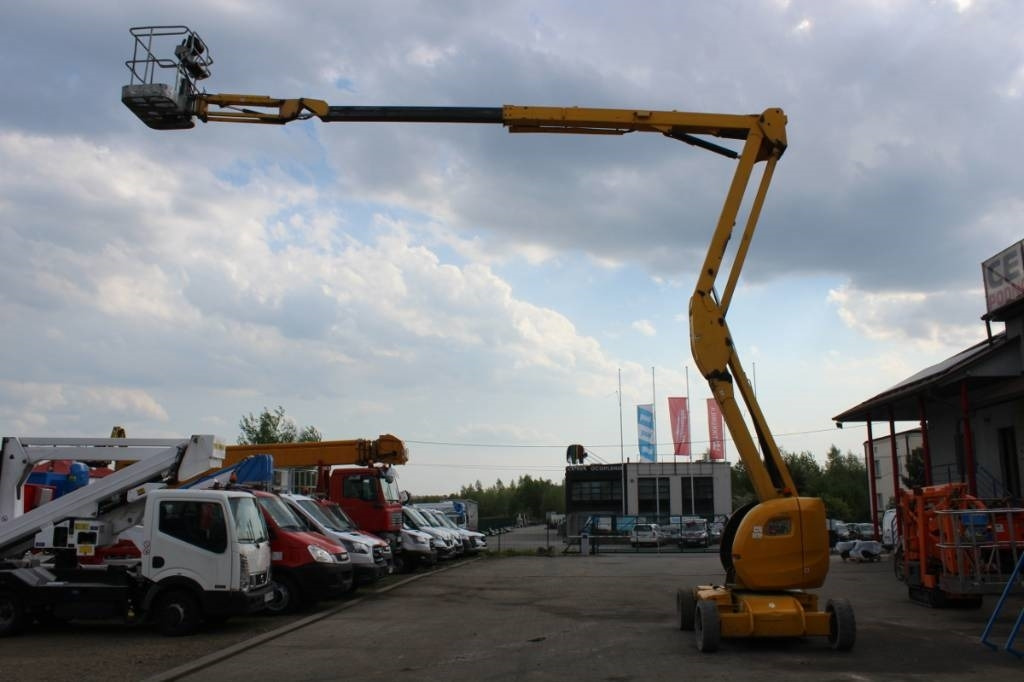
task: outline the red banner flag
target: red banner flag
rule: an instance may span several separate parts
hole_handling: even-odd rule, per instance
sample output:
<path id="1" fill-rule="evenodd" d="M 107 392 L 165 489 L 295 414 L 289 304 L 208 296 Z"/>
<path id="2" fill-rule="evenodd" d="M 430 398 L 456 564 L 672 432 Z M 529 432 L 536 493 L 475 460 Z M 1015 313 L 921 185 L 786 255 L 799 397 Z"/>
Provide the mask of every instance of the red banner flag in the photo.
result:
<path id="1" fill-rule="evenodd" d="M 688 397 L 668 397 L 669 412 L 675 456 L 691 457 L 690 430 L 688 404 Z"/>
<path id="2" fill-rule="evenodd" d="M 723 425 L 723 417 L 717 402 L 713 397 L 707 400 L 707 407 L 710 447 L 710 458 L 712 461 L 725 459 L 725 447 Z"/>

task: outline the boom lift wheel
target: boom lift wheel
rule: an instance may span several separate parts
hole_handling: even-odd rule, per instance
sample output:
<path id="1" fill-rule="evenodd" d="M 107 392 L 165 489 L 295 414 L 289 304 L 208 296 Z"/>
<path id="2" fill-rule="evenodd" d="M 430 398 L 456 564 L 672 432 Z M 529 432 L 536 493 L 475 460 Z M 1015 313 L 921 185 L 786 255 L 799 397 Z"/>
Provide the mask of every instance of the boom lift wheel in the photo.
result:
<path id="1" fill-rule="evenodd" d="M 0 637 L 18 634 L 27 625 L 27 618 L 22 600 L 12 591 L 0 591 Z"/>
<path id="2" fill-rule="evenodd" d="M 155 620 L 161 633 L 167 636 L 180 636 L 194 634 L 198 628 L 201 618 L 201 611 L 197 600 L 192 594 L 185 590 L 178 590 L 170 591 L 158 597 L 154 613 Z"/>
<path id="3" fill-rule="evenodd" d="M 716 601 L 708 600 L 699 600 L 696 605 L 694 626 L 697 649 L 704 653 L 710 653 L 718 650 L 721 634 L 721 623 Z"/>
<path id="4" fill-rule="evenodd" d="M 676 603 L 677 616 L 679 624 L 679 629 L 685 631 L 690 631 L 694 630 L 694 626 L 696 605 L 696 599 L 691 588 L 680 588 L 677 590 Z"/>
<path id="5" fill-rule="evenodd" d="M 832 650 L 843 651 L 851 650 L 856 638 L 856 627 L 854 613 L 848 601 L 844 599 L 830 599 L 827 604 L 825 609 L 829 616 L 829 631 L 828 640 Z"/>

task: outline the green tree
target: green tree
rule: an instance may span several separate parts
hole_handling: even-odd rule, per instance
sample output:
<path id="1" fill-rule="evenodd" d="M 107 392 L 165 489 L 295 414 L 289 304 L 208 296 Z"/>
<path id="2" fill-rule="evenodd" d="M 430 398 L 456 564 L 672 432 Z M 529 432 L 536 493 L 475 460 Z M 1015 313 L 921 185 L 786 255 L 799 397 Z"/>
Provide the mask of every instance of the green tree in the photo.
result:
<path id="1" fill-rule="evenodd" d="M 463 486 L 457 494 L 437 497 L 437 499 L 471 499 L 478 502 L 480 519 L 491 518 L 499 518 L 510 519 L 522 514 L 533 520 L 543 520 L 548 511 L 565 512 L 564 485 L 543 479 L 535 479 L 527 474 L 506 485 L 500 479 L 493 485 L 485 489 L 479 481 L 470 486 Z"/>
<path id="2" fill-rule="evenodd" d="M 906 459 L 905 468 L 905 473 L 900 473 L 900 478 L 903 484 L 906 488 L 911 489 L 925 485 L 925 472 L 924 451 L 922 447 L 917 447 L 912 450 L 910 454 Z"/>
<path id="3" fill-rule="evenodd" d="M 750 477 L 743 461 L 739 460 L 731 466 L 730 470 L 732 493 L 732 510 L 734 511 L 748 504 L 757 500 Z"/>
<path id="4" fill-rule="evenodd" d="M 782 456 L 789 470 L 798 494 L 805 496 L 818 496 L 821 490 L 823 474 L 822 469 L 811 453 L 807 452 L 796 454 L 782 452 Z"/>
<path id="5" fill-rule="evenodd" d="M 868 520 L 870 516 L 870 504 L 868 487 L 867 468 L 861 458 L 849 452 L 844 455 L 833 445 L 827 453 L 822 488 L 820 495 L 825 502 L 829 517 L 850 520 Z"/>
<path id="6" fill-rule="evenodd" d="M 251 413 L 240 420 L 239 427 L 241 432 L 237 442 L 243 444 L 289 443 L 298 442 L 318 442 L 323 439 L 320 433 L 314 426 L 308 426 L 299 431 L 294 421 L 286 415 L 283 407 L 279 406 L 273 410 L 265 408 L 259 416 L 255 416 Z"/>
<path id="7" fill-rule="evenodd" d="M 782 452 L 782 456 L 797 489 L 799 495 L 811 497 L 819 497 L 823 500 L 829 517 L 849 520 L 868 519 L 870 514 L 867 471 L 864 461 L 851 453 L 843 454 L 833 445 L 826 455 L 826 463 L 823 468 L 810 452 L 793 453 Z M 757 500 L 746 466 L 741 460 L 731 466 L 732 494 L 732 506 L 734 510 Z"/>

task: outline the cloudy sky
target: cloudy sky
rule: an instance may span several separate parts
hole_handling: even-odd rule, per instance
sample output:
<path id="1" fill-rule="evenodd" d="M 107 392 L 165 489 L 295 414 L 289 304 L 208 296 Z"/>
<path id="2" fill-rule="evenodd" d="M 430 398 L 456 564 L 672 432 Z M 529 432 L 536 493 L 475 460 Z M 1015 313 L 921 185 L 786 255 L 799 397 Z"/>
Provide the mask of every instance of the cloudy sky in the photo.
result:
<path id="1" fill-rule="evenodd" d="M 37 2 L 6 7 L 0 32 L 5 106 L 0 109 L 0 310 L 0 422 L 8 435 L 105 435 L 117 423 L 139 438 L 214 433 L 235 441 L 241 416 L 277 406 L 331 440 L 399 435 L 411 449 L 401 485 L 415 494 L 454 492 L 463 484 L 532 475 L 560 481 L 566 444 L 583 442 L 598 463 L 636 457 L 635 405 L 656 399 L 660 459 L 672 460 L 666 397 L 687 394 L 700 405 L 710 395 L 689 354 L 686 308 L 735 162 L 660 136 L 509 135 L 501 126 L 297 122 L 282 127 L 208 123 L 189 131 L 151 131 L 120 103 L 133 26 L 185 24 L 203 36 L 215 61 L 206 91 L 323 99 L 336 105 L 574 106 L 748 114 L 779 106 L 788 116 L 789 148 L 779 164 L 728 320 L 779 446 L 823 458 L 830 445 L 860 454 L 864 425 L 835 429 L 830 417 L 985 337 L 981 261 L 1021 239 L 1021 115 L 1024 108 L 1024 24 L 1018 3 L 979 0 L 646 2 L 642 12 L 618 2 L 304 1 Z M 705 412 L 693 411 L 694 451 L 707 449 Z"/>

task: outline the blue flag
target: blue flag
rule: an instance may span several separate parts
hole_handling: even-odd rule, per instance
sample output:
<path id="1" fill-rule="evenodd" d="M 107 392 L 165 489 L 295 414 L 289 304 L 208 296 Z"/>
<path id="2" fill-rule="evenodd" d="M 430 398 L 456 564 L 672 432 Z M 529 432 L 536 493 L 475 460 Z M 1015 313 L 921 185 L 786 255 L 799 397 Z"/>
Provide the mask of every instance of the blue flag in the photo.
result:
<path id="1" fill-rule="evenodd" d="M 639 453 L 641 459 L 653 462 L 656 461 L 656 453 L 655 444 L 653 404 L 647 404 L 643 405 L 637 405 L 637 426 Z"/>

